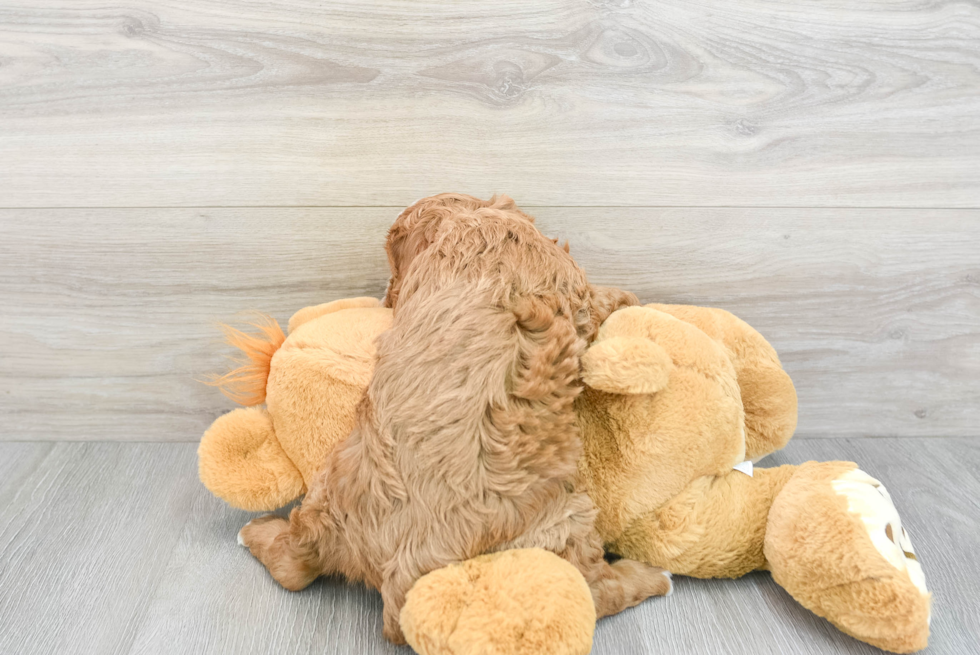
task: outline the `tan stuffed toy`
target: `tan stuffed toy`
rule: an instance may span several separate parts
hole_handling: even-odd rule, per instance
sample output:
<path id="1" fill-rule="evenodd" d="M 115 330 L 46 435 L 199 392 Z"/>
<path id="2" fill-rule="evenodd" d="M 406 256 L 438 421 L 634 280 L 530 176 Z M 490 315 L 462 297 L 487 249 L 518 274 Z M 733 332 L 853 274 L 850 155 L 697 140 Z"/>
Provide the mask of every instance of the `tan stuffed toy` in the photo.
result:
<path id="1" fill-rule="evenodd" d="M 767 570 L 799 602 L 854 637 L 894 652 L 912 652 L 927 646 L 930 599 L 918 561 L 884 486 L 848 462 L 823 462 L 758 470 L 751 463 L 786 444 L 796 425 L 796 394 L 772 347 L 748 325 L 725 311 L 685 306 L 649 305 L 618 310 L 606 321 L 581 362 L 586 389 L 576 402 L 584 443 L 581 475 L 599 510 L 597 526 L 611 552 L 660 565 L 675 573 L 697 577 L 737 577 L 754 570 Z M 199 450 L 201 479 L 210 490 L 234 506 L 254 511 L 276 509 L 305 493 L 306 483 L 329 451 L 352 429 L 355 406 L 369 381 L 374 359 L 373 339 L 390 324 L 391 314 L 374 299 L 359 298 L 303 309 L 290 319 L 288 339 L 272 326 L 261 339 L 234 332 L 232 340 L 250 356 L 251 364 L 223 381 L 252 403 L 266 402 L 266 408 L 237 409 L 219 418 L 204 435 Z M 587 586 L 572 566 L 549 552 L 527 550 L 492 554 L 433 572 L 416 582 L 402 612 L 402 628 L 410 644 L 422 655 L 588 653 L 596 618 Z"/>
<path id="2" fill-rule="evenodd" d="M 883 485 L 850 462 L 817 462 L 755 470 L 751 463 L 786 445 L 796 426 L 796 393 L 770 344 L 747 324 L 723 310 L 684 306 L 650 305 L 619 310 L 609 317 L 583 359 L 583 378 L 588 386 L 576 403 L 586 451 L 580 469 L 590 494 L 600 510 L 596 524 L 609 549 L 625 557 L 645 560 L 678 574 L 703 578 L 738 577 L 755 570 L 767 570 L 800 603 L 854 637 L 893 652 L 914 652 L 927 646 L 930 600 L 922 571 L 899 517 Z"/>

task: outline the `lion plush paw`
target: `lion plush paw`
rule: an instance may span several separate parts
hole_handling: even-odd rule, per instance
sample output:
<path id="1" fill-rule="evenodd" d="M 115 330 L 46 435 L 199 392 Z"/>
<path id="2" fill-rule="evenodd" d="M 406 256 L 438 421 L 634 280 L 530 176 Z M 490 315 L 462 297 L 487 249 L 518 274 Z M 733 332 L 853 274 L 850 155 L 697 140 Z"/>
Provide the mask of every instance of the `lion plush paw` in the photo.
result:
<path id="1" fill-rule="evenodd" d="M 927 590 L 923 573 L 896 509 L 883 485 L 850 462 L 810 462 L 801 466 L 776 498 L 771 508 L 765 540 L 765 554 L 775 579 L 803 605 L 827 619 L 845 633 L 885 650 L 900 653 L 911 653 L 925 648 L 928 642 L 931 596 Z"/>
<path id="2" fill-rule="evenodd" d="M 584 579 L 576 568 L 553 553 L 540 549 L 520 549 L 500 552 L 479 557 L 434 571 L 418 580 L 408 594 L 399 620 L 408 644 L 421 655 L 584 655 L 590 652 L 596 617 L 592 595 Z"/>

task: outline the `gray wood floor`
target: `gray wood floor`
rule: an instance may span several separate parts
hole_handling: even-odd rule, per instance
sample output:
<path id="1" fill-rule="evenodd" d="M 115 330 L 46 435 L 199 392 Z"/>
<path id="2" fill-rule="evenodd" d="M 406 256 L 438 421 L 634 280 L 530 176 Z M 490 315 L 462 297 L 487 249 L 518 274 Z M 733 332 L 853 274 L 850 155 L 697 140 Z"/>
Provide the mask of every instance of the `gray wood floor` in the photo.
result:
<path id="1" fill-rule="evenodd" d="M 236 545 L 235 534 L 251 515 L 228 507 L 210 495 L 197 480 L 194 444 L 0 442 L 0 653 L 21 655 L 163 653 L 409 653 L 384 643 L 380 633 L 380 595 L 336 580 L 321 580 L 301 593 L 284 592 L 246 551 Z M 980 560 L 975 555 L 980 522 L 980 441 L 968 439 L 909 439 L 797 440 L 766 464 L 800 463 L 809 459 L 854 459 L 885 482 L 899 507 L 925 568 L 934 599 L 931 655 L 963 655 L 980 652 Z M 736 581 L 677 579 L 676 592 L 600 622 L 595 639 L 595 655 L 619 653 L 724 653 L 867 654 L 879 651 L 847 637 L 799 606 L 761 572 Z"/>

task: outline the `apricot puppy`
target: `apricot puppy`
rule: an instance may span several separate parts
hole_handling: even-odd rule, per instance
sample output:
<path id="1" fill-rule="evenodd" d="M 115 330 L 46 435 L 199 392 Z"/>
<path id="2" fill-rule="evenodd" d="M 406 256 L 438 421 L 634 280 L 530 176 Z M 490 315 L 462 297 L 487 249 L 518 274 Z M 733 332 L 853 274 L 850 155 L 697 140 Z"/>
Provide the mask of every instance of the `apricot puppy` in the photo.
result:
<path id="1" fill-rule="evenodd" d="M 630 559 L 607 564 L 594 522 L 596 508 L 578 483 L 577 464 L 582 448 L 572 403 L 580 391 L 579 358 L 601 323 L 614 309 L 638 302 L 631 293 L 591 286 L 568 252 L 534 228 L 533 220 L 505 196 L 484 201 L 465 195 L 444 194 L 419 201 L 401 213 L 389 232 L 387 248 L 392 275 L 385 303 L 395 309 L 392 327 L 377 339 L 378 361 L 349 438 L 332 451 L 301 506 L 287 520 L 269 515 L 245 525 L 240 537 L 285 588 L 302 589 L 320 575 L 338 573 L 380 589 L 384 603 L 384 635 L 394 643 L 405 643 L 398 620 L 408 589 L 424 574 L 487 552 L 541 546 L 577 566 L 590 586 L 599 618 L 671 590 L 669 576 L 661 569 Z"/>

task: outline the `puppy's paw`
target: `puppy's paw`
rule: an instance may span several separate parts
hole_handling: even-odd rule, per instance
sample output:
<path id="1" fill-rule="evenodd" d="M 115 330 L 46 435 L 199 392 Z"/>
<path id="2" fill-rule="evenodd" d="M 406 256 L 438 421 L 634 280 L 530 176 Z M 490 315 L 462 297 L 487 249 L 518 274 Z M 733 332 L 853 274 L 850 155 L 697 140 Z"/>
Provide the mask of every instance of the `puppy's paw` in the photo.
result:
<path id="1" fill-rule="evenodd" d="M 673 593 L 674 589 L 672 574 L 668 571 L 662 568 L 643 563 L 645 568 L 646 586 L 646 593 L 653 596 L 669 596 Z"/>
<path id="2" fill-rule="evenodd" d="M 649 592 L 654 596 L 669 596 L 674 592 L 674 587 L 671 573 L 664 569 L 646 564 L 648 578 Z"/>
<path id="3" fill-rule="evenodd" d="M 269 514 L 249 521 L 238 533 L 238 543 L 250 550 L 252 554 L 260 559 L 262 555 L 279 535 L 288 529 L 289 525 L 288 520 L 274 514 Z"/>
<path id="4" fill-rule="evenodd" d="M 649 597 L 658 596 L 669 596 L 673 591 L 672 573 L 664 569 L 641 561 L 621 559 L 614 562 L 611 566 L 616 571 L 622 594 L 626 601 L 621 609 L 635 605 Z"/>

